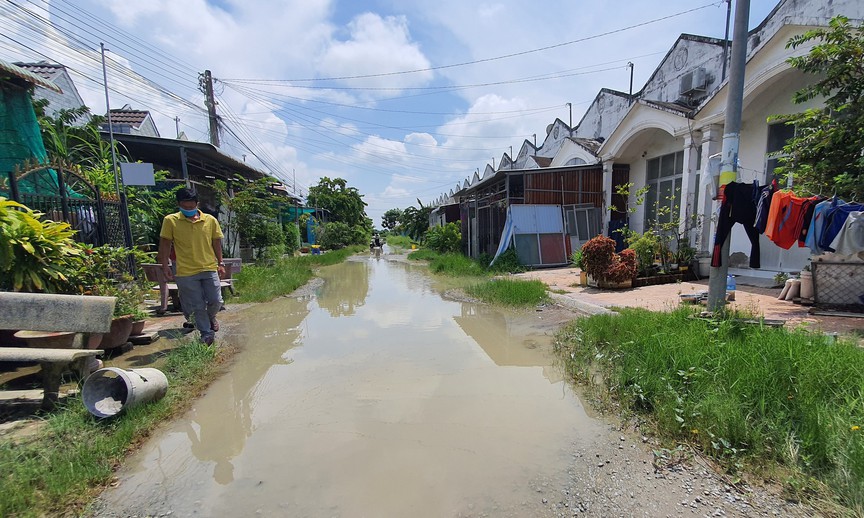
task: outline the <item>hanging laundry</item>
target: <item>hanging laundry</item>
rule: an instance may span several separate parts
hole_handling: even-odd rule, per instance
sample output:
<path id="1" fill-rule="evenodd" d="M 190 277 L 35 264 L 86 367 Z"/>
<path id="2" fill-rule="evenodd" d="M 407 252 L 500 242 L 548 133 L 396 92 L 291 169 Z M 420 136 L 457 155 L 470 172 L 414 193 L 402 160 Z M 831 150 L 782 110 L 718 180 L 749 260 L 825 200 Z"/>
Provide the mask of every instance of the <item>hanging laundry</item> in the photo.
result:
<path id="1" fill-rule="evenodd" d="M 754 190 L 754 199 L 757 209 L 755 222 L 754 226 L 760 234 L 764 234 L 766 229 L 771 202 L 774 194 L 777 190 L 777 182 L 775 178 L 771 183 Z"/>
<path id="2" fill-rule="evenodd" d="M 804 213 L 802 217 L 801 230 L 798 239 L 798 243 L 799 247 L 807 247 L 806 241 L 810 230 L 811 224 L 815 211 L 815 207 L 825 199 L 822 197 L 813 197 L 805 205 Z"/>
<path id="3" fill-rule="evenodd" d="M 786 209 L 791 201 L 792 193 L 788 191 L 776 191 L 771 198 L 769 210 L 766 222 L 765 232 L 764 233 L 769 240 L 774 241 L 773 237 L 777 228 L 777 222 L 781 215 Z"/>
<path id="4" fill-rule="evenodd" d="M 805 245 L 809 247 L 814 255 L 822 254 L 825 250 L 819 244 L 824 229 L 824 225 L 827 214 L 830 210 L 837 206 L 838 202 L 835 196 L 834 198 L 823 201 L 815 205 L 807 235 L 805 241 Z M 842 200 L 838 203 L 844 203 Z"/>
<path id="5" fill-rule="evenodd" d="M 760 268 L 760 257 L 759 234 L 754 225 L 756 218 L 757 208 L 754 200 L 761 187 L 756 184 L 752 184 L 732 182 L 725 186 L 723 200 L 721 206 L 715 235 L 711 266 L 718 267 L 722 266 L 721 247 L 729 235 L 735 223 L 740 223 L 744 228 L 751 243 L 751 251 L 749 264 L 751 268 Z"/>
<path id="6" fill-rule="evenodd" d="M 819 197 L 811 197 L 807 198 L 795 196 L 793 192 L 778 192 L 773 196 L 771 208 L 769 212 L 769 219 L 765 235 L 778 246 L 785 249 L 789 249 L 799 241 L 802 231 L 804 215 L 810 205 L 819 201 Z M 798 243 L 801 247 L 805 245 Z"/>
<path id="7" fill-rule="evenodd" d="M 831 246 L 837 254 L 849 256 L 856 254 L 864 260 L 864 212 L 858 211 L 854 211 L 849 214 L 840 231 L 832 242 Z"/>
<path id="8" fill-rule="evenodd" d="M 828 251 L 834 251 L 831 244 L 842 228 L 850 213 L 860 211 L 864 211 L 864 204 L 854 203 L 848 203 L 838 205 L 828 212 L 824 225 L 822 235 L 820 239 L 820 247 Z"/>

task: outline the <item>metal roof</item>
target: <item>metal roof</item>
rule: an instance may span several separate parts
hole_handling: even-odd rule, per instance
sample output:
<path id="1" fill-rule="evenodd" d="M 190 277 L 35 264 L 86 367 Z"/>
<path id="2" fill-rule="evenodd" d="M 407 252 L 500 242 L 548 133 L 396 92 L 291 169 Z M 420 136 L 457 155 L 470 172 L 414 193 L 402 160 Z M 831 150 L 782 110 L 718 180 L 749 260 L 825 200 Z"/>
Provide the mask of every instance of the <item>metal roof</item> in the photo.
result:
<path id="1" fill-rule="evenodd" d="M 62 93 L 61 89 L 51 81 L 44 79 L 29 71 L 17 66 L 2 60 L 0 60 L 0 70 L 27 82 L 34 85 L 40 86 L 58 93 Z"/>

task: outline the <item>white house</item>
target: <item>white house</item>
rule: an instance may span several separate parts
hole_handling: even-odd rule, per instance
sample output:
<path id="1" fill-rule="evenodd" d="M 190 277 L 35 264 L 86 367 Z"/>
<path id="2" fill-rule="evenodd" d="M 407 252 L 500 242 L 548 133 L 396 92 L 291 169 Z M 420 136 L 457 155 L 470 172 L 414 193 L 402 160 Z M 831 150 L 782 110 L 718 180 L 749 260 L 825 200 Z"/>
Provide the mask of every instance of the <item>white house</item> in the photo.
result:
<path id="1" fill-rule="evenodd" d="M 659 206 L 679 207 L 682 226 L 692 227 L 690 239 L 703 252 L 709 251 L 714 232 L 712 217 L 716 210 L 714 180 L 708 172 L 709 157 L 721 152 L 728 79 L 723 77 L 723 41 L 690 35 L 682 35 L 611 132 L 606 135 L 598 153 L 608 172 L 616 163 L 629 165 L 629 181 L 635 183 L 633 190 L 648 186 L 645 203 L 636 207 L 628 225 L 636 231 L 644 230 L 646 222 L 655 219 Z M 841 14 L 855 20 L 864 19 L 864 4 L 853 0 L 817 1 L 783 0 L 760 25 L 749 33 L 739 157 L 738 181 L 766 183 L 772 180 L 776 157 L 792 130 L 785 125 L 768 123 L 769 116 L 799 112 L 819 104 L 818 99 L 803 105 L 792 104 L 793 93 L 814 79 L 794 69 L 786 62 L 790 56 L 807 54 L 809 47 L 788 50 L 785 45 L 791 37 L 817 26 L 826 26 L 831 17 Z M 779 271 L 800 270 L 809 256 L 809 249 L 795 247 L 784 251 L 762 236 L 760 241 L 762 275 L 770 276 Z M 731 250 L 731 267 L 747 268 L 750 244 L 740 225 L 732 229 Z M 613 191 L 612 174 L 606 174 L 605 198 L 610 205 Z M 595 116 L 583 120 L 579 126 L 602 127 Z"/>
<path id="2" fill-rule="evenodd" d="M 125 105 L 123 108 L 110 110 L 110 117 L 112 129 L 116 133 L 138 135 L 153 137 L 160 137 L 159 133 L 154 121 L 149 111 L 139 110 L 132 109 L 129 105 Z M 103 131 L 108 131 L 108 119 L 106 113 L 106 121 L 102 125 Z"/>
<path id="3" fill-rule="evenodd" d="M 615 236 L 614 230 L 626 223 L 633 231 L 644 232 L 647 223 L 656 220 L 663 206 L 677 210 L 682 229 L 699 252 L 711 250 L 716 209 L 714 179 L 708 171 L 711 158 L 721 152 L 727 94 L 728 62 L 732 43 L 719 39 L 682 33 L 638 94 L 629 94 L 602 88 L 575 128 L 557 119 L 546 128 L 546 137 L 539 148 L 525 140 L 514 161 L 505 153 L 498 167 L 487 165 L 483 175 L 461 182 L 446 198 L 452 203 L 466 189 L 495 176 L 496 171 L 540 169 L 603 163 L 604 233 Z M 785 48 L 790 38 L 813 28 L 827 26 L 830 19 L 840 14 L 860 23 L 864 18 L 864 3 L 859 0 L 781 0 L 765 20 L 748 34 L 742 122 L 740 134 L 738 181 L 764 184 L 772 180 L 777 155 L 793 130 L 782 124 L 768 124 L 769 116 L 799 112 L 819 104 L 819 99 L 802 105 L 792 104 L 792 95 L 814 79 L 790 67 L 788 57 L 806 54 L 811 47 Z M 761 236 L 761 270 L 747 270 L 751 245 L 740 225 L 732 230 L 730 263 L 734 274 L 773 276 L 776 272 L 801 270 L 809 256 L 809 249 L 795 247 L 785 251 Z M 629 199 L 617 194 L 615 186 L 633 183 Z M 644 202 L 637 205 L 635 191 L 648 187 Z M 626 204 L 633 212 L 622 211 Z"/>

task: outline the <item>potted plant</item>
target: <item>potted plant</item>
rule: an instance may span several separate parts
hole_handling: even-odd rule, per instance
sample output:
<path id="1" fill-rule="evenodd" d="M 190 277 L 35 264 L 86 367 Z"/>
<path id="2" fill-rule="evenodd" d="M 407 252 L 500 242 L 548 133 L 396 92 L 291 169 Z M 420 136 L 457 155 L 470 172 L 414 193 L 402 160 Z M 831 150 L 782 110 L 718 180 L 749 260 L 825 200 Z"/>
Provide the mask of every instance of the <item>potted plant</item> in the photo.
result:
<path id="1" fill-rule="evenodd" d="M 141 308 L 149 286 L 141 265 L 154 261 L 151 254 L 136 248 L 113 247 L 107 245 L 94 248 L 84 248 L 81 267 L 74 273 L 74 280 L 80 293 L 115 297 L 116 299 L 111 329 L 108 333 L 104 334 L 98 348 L 109 349 L 124 345 L 132 332 L 133 321 L 136 315 L 140 316 L 144 313 Z M 140 274 L 136 277 L 132 275 L 132 270 Z M 91 345 L 96 338 L 92 337 Z"/>
<path id="2" fill-rule="evenodd" d="M 675 255 L 679 270 L 683 272 L 688 271 L 696 255 L 696 249 L 692 247 L 686 239 L 681 239 L 678 244 L 678 248 Z"/>
<path id="3" fill-rule="evenodd" d="M 615 242 L 606 236 L 598 235 L 585 243 L 581 248 L 582 256 L 583 270 L 596 282 L 601 282 L 606 280 L 607 273 L 613 262 L 615 246 Z"/>
<path id="4" fill-rule="evenodd" d="M 637 269 L 636 253 L 630 249 L 622 251 L 621 255 L 615 253 L 615 241 L 605 236 L 599 235 L 586 242 L 582 249 L 584 269 L 597 283 L 598 287 L 605 288 L 622 288 L 632 286 L 632 280 L 636 277 Z"/>
<path id="5" fill-rule="evenodd" d="M 139 306 L 134 309 L 132 313 L 133 318 L 133 322 L 131 330 L 131 336 L 139 335 L 143 334 L 143 331 L 146 325 L 148 313 Z"/>
<path id="6" fill-rule="evenodd" d="M 632 287 L 632 282 L 636 277 L 638 271 L 636 253 L 631 249 L 626 249 L 617 255 L 615 260 L 607 273 L 606 287 L 619 289 Z"/>
<path id="7" fill-rule="evenodd" d="M 584 257 L 581 249 L 574 251 L 571 255 L 571 263 L 576 267 L 580 269 L 580 286 L 587 286 L 588 282 L 587 281 L 588 275 L 584 268 Z"/>

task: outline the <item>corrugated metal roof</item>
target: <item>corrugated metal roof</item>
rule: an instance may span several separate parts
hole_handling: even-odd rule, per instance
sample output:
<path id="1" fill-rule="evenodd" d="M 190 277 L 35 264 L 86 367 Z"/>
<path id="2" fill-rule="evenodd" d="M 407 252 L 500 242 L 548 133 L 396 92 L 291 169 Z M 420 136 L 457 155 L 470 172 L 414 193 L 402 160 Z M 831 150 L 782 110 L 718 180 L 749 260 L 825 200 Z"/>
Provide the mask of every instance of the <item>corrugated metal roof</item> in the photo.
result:
<path id="1" fill-rule="evenodd" d="M 2 60 L 0 60 L 0 70 L 8 73 L 29 83 L 43 87 L 61 94 L 62 90 L 52 82 L 42 78 L 34 74 L 27 70 Z"/>

